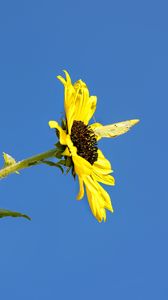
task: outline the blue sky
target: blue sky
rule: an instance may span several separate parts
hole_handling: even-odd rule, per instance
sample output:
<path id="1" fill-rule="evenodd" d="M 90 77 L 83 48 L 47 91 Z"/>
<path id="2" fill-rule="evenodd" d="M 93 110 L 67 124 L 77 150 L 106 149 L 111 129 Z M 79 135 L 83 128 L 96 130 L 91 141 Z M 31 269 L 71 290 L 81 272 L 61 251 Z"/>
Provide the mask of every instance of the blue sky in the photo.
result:
<path id="1" fill-rule="evenodd" d="M 48 126 L 48 120 L 53 119 L 59 120 L 63 114 L 63 88 L 56 78 L 65 68 L 69 71 L 73 80 L 82 79 L 88 84 L 91 94 L 98 96 L 98 106 L 95 116 L 97 121 L 106 124 L 133 118 L 140 118 L 141 122 L 127 134 L 112 140 L 102 140 L 99 145 L 112 164 L 117 186 L 107 189 L 111 196 L 114 208 L 114 214 L 107 213 L 107 222 L 99 224 L 90 213 L 86 197 L 80 203 L 75 200 L 79 185 L 69 176 L 62 176 L 59 170 L 43 166 L 36 167 L 23 171 L 20 176 L 13 175 L 0 182 L 0 207 L 16 210 L 27 213 L 32 217 L 32 221 L 8 218 L 0 220 L 1 245 L 0 250 L 1 261 L 0 266 L 0 290 L 2 300 L 15 299 L 33 300 L 54 299 L 103 299 L 128 300 L 168 299 L 167 272 L 168 233 L 167 175 L 166 167 L 167 155 L 167 107 L 168 91 L 167 87 L 168 77 L 168 32 L 167 5 L 166 1 L 79 1 L 12 1 L 1 1 L 0 10 L 0 92 L 1 114 L 0 121 L 1 135 L 0 152 L 5 151 L 19 160 L 52 148 L 56 140 L 54 133 Z"/>

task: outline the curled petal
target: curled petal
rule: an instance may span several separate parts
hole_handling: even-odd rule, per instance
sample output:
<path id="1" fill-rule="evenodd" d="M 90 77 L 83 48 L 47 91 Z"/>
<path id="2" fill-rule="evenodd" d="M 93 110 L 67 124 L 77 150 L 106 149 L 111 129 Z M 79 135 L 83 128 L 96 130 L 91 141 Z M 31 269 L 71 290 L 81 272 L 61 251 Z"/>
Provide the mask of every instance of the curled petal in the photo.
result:
<path id="1" fill-rule="evenodd" d="M 68 127 L 68 131 L 69 135 L 71 133 L 71 129 L 73 122 L 74 118 L 75 106 L 75 91 L 73 85 L 72 85 L 70 76 L 66 70 L 64 70 L 64 72 L 66 76 L 66 80 L 61 76 L 57 76 L 57 77 L 61 82 L 64 86 L 65 90 L 64 91 L 64 105 L 67 122 Z"/>
<path id="2" fill-rule="evenodd" d="M 62 71 L 65 73 L 66 79 L 67 84 L 71 84 L 71 79 L 69 73 L 65 70 Z"/>
<path id="3" fill-rule="evenodd" d="M 58 77 L 57 75 L 57 79 L 65 86 L 66 85 L 66 81 L 63 77 L 59 75 Z"/>
<path id="4" fill-rule="evenodd" d="M 61 83 L 65 86 L 66 85 L 71 85 L 71 79 L 69 73 L 65 70 L 63 70 L 64 74 L 65 72 L 66 80 L 61 76 L 59 75 L 58 77 L 57 75 L 57 79 L 59 79 Z"/>
<path id="5" fill-rule="evenodd" d="M 60 138 L 60 142 L 62 145 L 66 145 L 66 135 L 67 137 L 66 133 L 59 125 L 56 121 L 49 121 L 49 124 L 50 128 L 54 128 L 58 130 L 60 135 L 59 140 Z"/>
<path id="6" fill-rule="evenodd" d="M 85 122 L 84 123 L 86 126 L 93 115 L 96 109 L 97 97 L 95 96 L 89 96 L 89 91 L 87 85 L 81 80 L 79 80 L 73 84 L 72 85 L 71 79 L 69 74 L 65 69 L 64 71 L 66 78 L 65 80 L 62 76 L 57 76 L 57 77 L 61 82 L 64 86 L 65 89 L 64 94 L 65 94 L 64 99 L 64 104 L 67 121 L 68 127 L 68 133 L 71 134 L 71 130 L 73 123 L 74 120 Z"/>

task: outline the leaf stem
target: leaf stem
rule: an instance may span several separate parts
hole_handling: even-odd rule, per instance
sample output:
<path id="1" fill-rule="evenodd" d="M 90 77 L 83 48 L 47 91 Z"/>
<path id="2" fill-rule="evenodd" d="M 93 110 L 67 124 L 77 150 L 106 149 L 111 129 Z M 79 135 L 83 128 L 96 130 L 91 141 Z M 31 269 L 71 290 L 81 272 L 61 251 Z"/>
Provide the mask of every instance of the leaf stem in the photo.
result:
<path id="1" fill-rule="evenodd" d="M 0 170 L 0 179 L 5 177 L 13 173 L 22 169 L 24 169 L 37 164 L 43 163 L 42 161 L 45 159 L 56 156 L 58 151 L 56 148 L 50 150 L 37 155 L 31 157 L 15 163 L 9 166 L 5 167 L 1 169 Z"/>

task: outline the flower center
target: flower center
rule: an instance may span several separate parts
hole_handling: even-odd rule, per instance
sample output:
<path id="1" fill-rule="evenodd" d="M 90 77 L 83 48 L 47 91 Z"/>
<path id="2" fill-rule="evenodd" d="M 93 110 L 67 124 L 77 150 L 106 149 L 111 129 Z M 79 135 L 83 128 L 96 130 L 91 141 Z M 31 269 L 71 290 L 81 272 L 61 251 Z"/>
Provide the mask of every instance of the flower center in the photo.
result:
<path id="1" fill-rule="evenodd" d="M 85 159 L 91 164 L 93 165 L 94 162 L 97 161 L 98 157 L 98 152 L 97 141 L 94 133 L 93 130 L 86 125 L 81 121 L 74 121 L 71 130 L 71 139 L 73 143 L 73 144 L 77 149 L 77 154 Z"/>

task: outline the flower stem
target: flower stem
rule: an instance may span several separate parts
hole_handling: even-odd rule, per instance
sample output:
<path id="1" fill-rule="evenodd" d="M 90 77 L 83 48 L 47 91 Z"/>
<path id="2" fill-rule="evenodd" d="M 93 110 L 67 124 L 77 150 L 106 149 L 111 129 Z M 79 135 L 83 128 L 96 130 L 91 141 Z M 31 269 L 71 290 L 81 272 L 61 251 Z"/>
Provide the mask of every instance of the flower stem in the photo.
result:
<path id="1" fill-rule="evenodd" d="M 15 163 L 9 166 L 5 167 L 0 170 L 0 179 L 5 177 L 11 174 L 12 173 L 16 172 L 22 169 L 24 169 L 37 164 L 43 163 L 43 159 L 44 160 L 48 158 L 56 156 L 58 150 L 55 148 L 45 152 L 44 152 L 40 154 L 36 155 L 26 159 Z"/>

